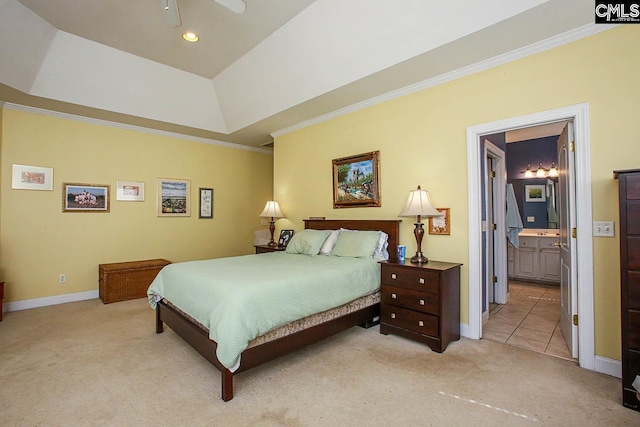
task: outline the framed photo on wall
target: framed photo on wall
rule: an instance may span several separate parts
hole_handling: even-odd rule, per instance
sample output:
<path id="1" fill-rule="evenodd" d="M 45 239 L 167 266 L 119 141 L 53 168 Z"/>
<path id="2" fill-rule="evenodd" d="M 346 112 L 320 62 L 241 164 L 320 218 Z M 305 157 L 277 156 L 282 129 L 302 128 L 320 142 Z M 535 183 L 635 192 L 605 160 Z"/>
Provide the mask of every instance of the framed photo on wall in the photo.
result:
<path id="1" fill-rule="evenodd" d="M 14 164 L 12 167 L 12 189 L 32 190 L 53 191 L 53 168 L 33 166 L 21 165 Z"/>
<path id="2" fill-rule="evenodd" d="M 127 181 L 123 181 L 117 180 L 117 191 L 116 200 L 121 201 L 144 201 L 144 182 Z"/>
<path id="3" fill-rule="evenodd" d="M 199 188 L 199 218 L 213 218 L 213 188 Z"/>
<path id="4" fill-rule="evenodd" d="M 450 235 L 450 208 L 436 208 L 437 211 L 443 214 L 442 216 L 433 217 L 429 217 L 428 224 L 429 234 Z"/>
<path id="5" fill-rule="evenodd" d="M 63 183 L 63 196 L 62 201 L 63 205 L 62 212 L 109 212 L 110 208 L 109 197 L 110 189 L 109 185 L 88 184 L 68 183 Z"/>
<path id="6" fill-rule="evenodd" d="M 525 202 L 546 202 L 545 191 L 546 186 L 544 185 L 525 185 Z"/>
<path id="7" fill-rule="evenodd" d="M 169 217 L 190 217 L 190 180 L 185 180 L 165 178 L 158 178 L 158 195 L 157 199 L 158 207 L 157 215 Z"/>
<path id="8" fill-rule="evenodd" d="M 333 160 L 333 208 L 356 207 L 377 207 L 381 206 L 380 197 L 379 174 L 379 150 L 374 152 L 366 153 Z"/>

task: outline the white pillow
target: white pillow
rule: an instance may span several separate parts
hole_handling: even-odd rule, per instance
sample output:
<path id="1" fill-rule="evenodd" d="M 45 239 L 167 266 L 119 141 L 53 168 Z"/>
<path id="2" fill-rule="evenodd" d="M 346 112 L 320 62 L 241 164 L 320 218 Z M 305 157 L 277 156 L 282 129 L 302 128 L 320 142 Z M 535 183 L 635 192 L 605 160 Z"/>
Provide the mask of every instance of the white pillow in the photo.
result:
<path id="1" fill-rule="evenodd" d="M 381 231 L 379 240 L 376 248 L 373 254 L 373 258 L 378 260 L 385 261 L 389 259 L 388 246 L 388 234 Z M 342 228 L 341 227 L 340 231 L 349 231 L 356 232 L 359 230 L 353 230 Z M 335 240 L 332 244 L 335 245 Z M 335 238 L 337 239 L 337 234 Z"/>
<path id="2" fill-rule="evenodd" d="M 324 255 L 329 255 L 335 245 L 336 242 L 338 238 L 339 232 L 338 230 L 332 230 L 331 233 L 324 242 L 320 249 L 319 254 Z"/>

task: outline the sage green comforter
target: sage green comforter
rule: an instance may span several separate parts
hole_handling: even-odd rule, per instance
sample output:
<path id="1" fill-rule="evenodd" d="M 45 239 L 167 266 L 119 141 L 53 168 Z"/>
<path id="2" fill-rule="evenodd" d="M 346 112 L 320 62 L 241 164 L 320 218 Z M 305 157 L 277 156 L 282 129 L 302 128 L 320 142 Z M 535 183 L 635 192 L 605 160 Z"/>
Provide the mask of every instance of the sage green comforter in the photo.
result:
<path id="1" fill-rule="evenodd" d="M 147 290 L 151 307 L 155 309 L 157 301 L 164 298 L 208 328 L 210 338 L 217 343 L 217 358 L 223 365 L 233 371 L 239 366 L 240 355 L 251 340 L 275 328 L 295 320 L 336 307 L 368 294 L 380 287 L 380 268 L 377 260 L 318 255 L 312 256 L 275 252 L 263 254 L 178 263 L 171 264 L 163 268 Z"/>

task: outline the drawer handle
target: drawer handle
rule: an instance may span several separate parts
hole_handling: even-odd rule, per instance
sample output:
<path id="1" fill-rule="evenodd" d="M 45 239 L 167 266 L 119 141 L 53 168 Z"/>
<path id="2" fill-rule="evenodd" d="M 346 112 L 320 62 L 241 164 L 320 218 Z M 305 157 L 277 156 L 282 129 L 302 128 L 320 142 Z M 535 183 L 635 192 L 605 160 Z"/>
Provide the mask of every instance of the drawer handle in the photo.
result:
<path id="1" fill-rule="evenodd" d="M 418 326 L 422 327 L 424 326 L 424 322 L 421 320 L 418 321 Z"/>
<path id="2" fill-rule="evenodd" d="M 391 275 L 391 279 L 396 279 L 397 277 L 395 273 L 392 273 Z"/>
<path id="3" fill-rule="evenodd" d="M 420 305 L 425 305 L 425 301 L 422 299 L 419 300 Z"/>
<path id="4" fill-rule="evenodd" d="M 425 282 L 424 278 L 420 278 L 419 281 L 420 284 L 424 284 Z"/>
<path id="5" fill-rule="evenodd" d="M 394 319 L 396 318 L 396 314 L 395 313 L 391 313 L 391 318 Z"/>
<path id="6" fill-rule="evenodd" d="M 391 296 L 392 299 L 396 299 L 397 297 L 396 293 L 392 293 Z"/>

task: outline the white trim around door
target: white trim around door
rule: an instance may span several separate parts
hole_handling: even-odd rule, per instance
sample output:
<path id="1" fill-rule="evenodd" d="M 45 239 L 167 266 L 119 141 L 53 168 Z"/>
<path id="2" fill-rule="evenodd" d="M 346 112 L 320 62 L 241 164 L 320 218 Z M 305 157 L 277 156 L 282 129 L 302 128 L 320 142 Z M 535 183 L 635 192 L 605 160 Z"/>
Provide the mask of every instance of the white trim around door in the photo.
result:
<path id="1" fill-rule="evenodd" d="M 574 121 L 575 141 L 576 179 L 577 245 L 578 306 L 579 364 L 585 369 L 596 370 L 594 336 L 593 261 L 592 210 L 590 165 L 589 105 L 585 103 L 537 113 L 468 127 L 467 133 L 469 228 L 469 325 L 464 331 L 469 338 L 480 339 L 482 332 L 482 240 L 481 162 L 484 162 L 480 141 L 481 136 L 560 121 L 570 120 Z"/>

